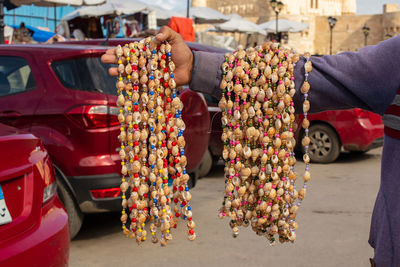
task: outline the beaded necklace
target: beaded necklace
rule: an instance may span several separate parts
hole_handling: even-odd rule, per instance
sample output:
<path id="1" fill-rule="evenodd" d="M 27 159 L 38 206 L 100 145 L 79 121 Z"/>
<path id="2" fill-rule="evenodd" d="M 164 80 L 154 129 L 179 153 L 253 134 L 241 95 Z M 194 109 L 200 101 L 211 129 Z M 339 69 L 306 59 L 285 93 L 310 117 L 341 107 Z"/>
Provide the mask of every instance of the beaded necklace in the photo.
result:
<path id="1" fill-rule="evenodd" d="M 188 186 L 189 176 L 186 171 L 185 141 L 183 135 L 185 124 L 182 119 L 183 104 L 179 98 L 180 90 L 176 85 L 173 72 L 176 68 L 171 58 L 171 47 L 168 43 L 158 44 L 149 37 L 139 42 L 134 42 L 116 48 L 119 75 L 117 84 L 118 94 L 117 105 L 120 109 L 119 120 L 121 124 L 121 132 L 119 136 L 121 143 L 120 155 L 121 159 L 121 172 L 122 210 L 121 221 L 124 234 L 131 238 L 135 238 L 138 244 L 147 239 L 146 222 L 150 222 L 151 239 L 153 243 L 160 242 L 164 247 L 171 238 L 170 228 L 176 228 L 179 218 L 187 220 L 188 234 L 188 239 L 193 241 L 196 237 L 190 204 L 191 196 Z M 168 185 L 168 177 L 173 178 L 173 189 L 171 193 Z M 161 233 L 159 241 L 156 232 L 158 228 Z"/>
<path id="2" fill-rule="evenodd" d="M 219 218 L 229 216 L 234 238 L 238 236 L 240 226 L 246 227 L 250 225 L 257 235 L 264 236 L 274 245 L 276 233 L 280 242 L 294 241 L 296 237 L 295 231 L 298 226 L 295 219 L 299 207 L 306 194 L 306 182 L 310 180 L 308 146 L 310 142 L 308 135 L 309 122 L 307 118 L 307 113 L 309 109 L 308 92 L 310 88 L 308 81 L 308 74 L 312 69 L 309 53 L 305 55 L 305 81 L 301 88 L 304 98 L 303 104 L 305 136 L 302 141 L 305 151 L 303 159 L 306 164 L 304 178 L 304 185 L 298 192 L 295 188 L 296 174 L 293 169 L 296 162 L 294 155 L 295 141 L 294 137 L 295 125 L 294 104 L 292 100 L 295 93 L 295 86 L 293 72 L 295 65 L 299 58 L 294 52 L 272 43 L 265 43 L 264 45 L 244 50 L 241 46 L 232 54 L 227 54 L 222 66 L 223 78 L 220 85 L 222 96 L 219 105 L 222 111 L 222 141 L 224 142 L 223 157 L 225 161 L 225 171 L 226 181 L 224 201 L 219 212 Z"/>

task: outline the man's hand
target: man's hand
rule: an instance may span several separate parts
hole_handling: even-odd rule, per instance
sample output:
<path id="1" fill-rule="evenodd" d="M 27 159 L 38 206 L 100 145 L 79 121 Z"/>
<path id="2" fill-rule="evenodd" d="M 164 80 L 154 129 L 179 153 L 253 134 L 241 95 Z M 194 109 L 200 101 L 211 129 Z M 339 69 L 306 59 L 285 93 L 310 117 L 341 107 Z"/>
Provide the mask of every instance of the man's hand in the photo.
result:
<path id="1" fill-rule="evenodd" d="M 174 74 L 175 80 L 178 86 L 189 84 L 191 79 L 191 75 L 193 67 L 193 55 L 189 47 L 185 43 L 180 35 L 165 25 L 156 36 L 156 40 L 160 42 L 167 40 L 172 47 L 172 59 L 175 64 L 176 68 Z M 105 54 L 101 57 L 102 62 L 108 64 L 117 64 L 117 58 L 115 54 L 115 48 L 107 50 Z M 118 76 L 118 71 L 116 67 L 108 69 L 111 76 Z"/>

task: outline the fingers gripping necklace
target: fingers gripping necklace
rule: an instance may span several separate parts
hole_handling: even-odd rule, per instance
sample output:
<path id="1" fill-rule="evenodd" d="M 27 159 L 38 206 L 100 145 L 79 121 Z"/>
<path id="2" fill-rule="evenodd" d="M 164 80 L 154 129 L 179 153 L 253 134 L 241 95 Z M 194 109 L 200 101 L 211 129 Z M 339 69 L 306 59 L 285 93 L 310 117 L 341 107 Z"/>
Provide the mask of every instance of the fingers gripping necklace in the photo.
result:
<path id="1" fill-rule="evenodd" d="M 306 116 L 310 106 L 308 99 L 308 92 L 310 88 L 308 81 L 308 74 L 312 69 L 309 53 L 305 55 L 305 81 L 301 88 L 304 98 L 303 110 L 304 114 L 303 126 L 305 130 L 305 136 L 302 141 L 305 151 L 303 159 L 306 164 L 303 187 L 298 191 L 294 187 L 297 176 L 293 169 L 296 162 L 294 154 L 295 111 L 292 99 L 295 93 L 295 86 L 293 72 L 296 63 L 299 59 L 298 55 L 276 43 L 266 43 L 262 46 L 245 50 L 241 46 L 232 54 L 227 54 L 225 61 L 222 65 L 223 77 L 220 87 L 222 91 L 222 97 L 219 103 L 222 113 L 222 125 L 223 129 L 222 140 L 224 142 L 223 157 L 225 161 L 225 173 L 226 181 L 224 201 L 219 212 L 220 217 L 230 217 L 230 223 L 235 238 L 239 232 L 238 227 L 250 225 L 257 235 L 265 236 L 271 244 L 275 244 L 275 236 L 278 235 L 280 242 L 294 241 L 296 237 L 295 231 L 299 225 L 295 222 L 298 209 L 306 193 L 306 183 L 310 180 L 308 146 L 310 142 L 308 135 L 309 122 Z"/>
<path id="2" fill-rule="evenodd" d="M 190 204 L 191 196 L 187 183 L 189 178 L 185 168 L 187 161 L 185 153 L 185 141 L 183 135 L 185 124 L 182 119 L 182 113 L 183 105 L 179 97 L 180 89 L 176 87 L 173 73 L 175 66 L 171 58 L 171 46 L 167 43 L 158 44 L 151 38 L 147 38 L 139 42 L 133 42 L 122 47 L 118 46 L 115 51 L 118 58 L 118 69 L 119 75 L 117 84 L 118 96 L 117 105 L 120 109 L 119 120 L 121 124 L 121 132 L 118 138 L 121 143 L 120 155 L 122 180 L 121 184 L 122 198 L 122 210 L 121 221 L 124 234 L 131 238 L 135 238 L 138 244 L 147 239 L 146 222 L 150 222 L 151 241 L 155 243 L 160 242 L 163 247 L 172 239 L 170 228 L 176 228 L 179 218 L 186 220 L 188 229 L 188 239 L 193 241 L 196 237 Z M 173 193 L 168 186 L 168 178 L 173 178 Z M 157 236 L 157 229 L 161 232 L 159 240 Z"/>

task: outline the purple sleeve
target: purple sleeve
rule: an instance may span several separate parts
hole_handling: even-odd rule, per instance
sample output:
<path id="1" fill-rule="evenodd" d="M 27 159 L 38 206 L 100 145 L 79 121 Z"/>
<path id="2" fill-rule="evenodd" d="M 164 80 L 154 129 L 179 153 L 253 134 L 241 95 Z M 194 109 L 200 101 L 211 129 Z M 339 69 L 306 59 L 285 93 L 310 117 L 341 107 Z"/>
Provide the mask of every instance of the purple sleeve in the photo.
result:
<path id="1" fill-rule="evenodd" d="M 225 58 L 224 54 L 217 53 L 213 53 L 198 51 L 193 51 L 194 57 L 194 66 L 192 74 L 192 78 L 189 86 L 193 90 L 208 94 L 216 97 L 219 99 L 221 96 L 221 91 L 219 86 L 222 78 L 222 71 L 221 66 Z"/>
<path id="2" fill-rule="evenodd" d="M 357 107 L 372 111 L 379 114 L 383 114 L 393 99 L 400 86 L 400 36 L 382 42 L 377 45 L 365 47 L 356 52 L 347 52 L 336 55 L 320 57 L 312 57 L 313 69 L 308 77 L 311 87 L 309 94 L 311 106 L 311 112 L 317 112 L 325 110 L 342 109 Z M 190 87 L 194 90 L 220 97 L 221 93 L 219 87 L 222 76 L 221 66 L 225 55 L 205 52 L 194 52 L 195 62 Z M 297 63 L 294 74 L 297 92 L 304 81 L 304 58 Z M 303 99 L 301 93 L 297 93 L 294 98 L 297 111 L 301 112 Z"/>

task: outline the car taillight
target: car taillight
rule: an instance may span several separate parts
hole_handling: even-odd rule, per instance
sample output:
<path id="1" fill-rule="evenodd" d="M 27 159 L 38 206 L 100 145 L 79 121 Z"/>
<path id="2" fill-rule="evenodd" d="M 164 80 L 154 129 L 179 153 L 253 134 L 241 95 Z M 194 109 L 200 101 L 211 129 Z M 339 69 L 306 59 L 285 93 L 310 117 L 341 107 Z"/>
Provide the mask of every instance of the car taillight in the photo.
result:
<path id="1" fill-rule="evenodd" d="M 56 182 L 54 180 L 52 183 L 44 188 L 43 203 L 47 202 L 50 199 L 55 195 L 57 188 Z"/>
<path id="2" fill-rule="evenodd" d="M 67 117 L 69 118 L 79 125 L 85 128 L 89 129 L 102 128 L 119 125 L 118 117 L 119 110 L 117 107 L 113 107 L 104 105 L 83 105 L 74 108 L 66 113 Z"/>
<path id="3" fill-rule="evenodd" d="M 118 196 L 121 192 L 120 186 L 115 188 L 100 189 L 90 190 L 90 192 L 93 198 L 97 199 L 108 198 L 114 198 Z"/>
<path id="4" fill-rule="evenodd" d="M 369 112 L 365 110 L 358 108 L 357 108 L 353 109 L 353 110 L 355 117 L 360 118 L 369 118 Z"/>

